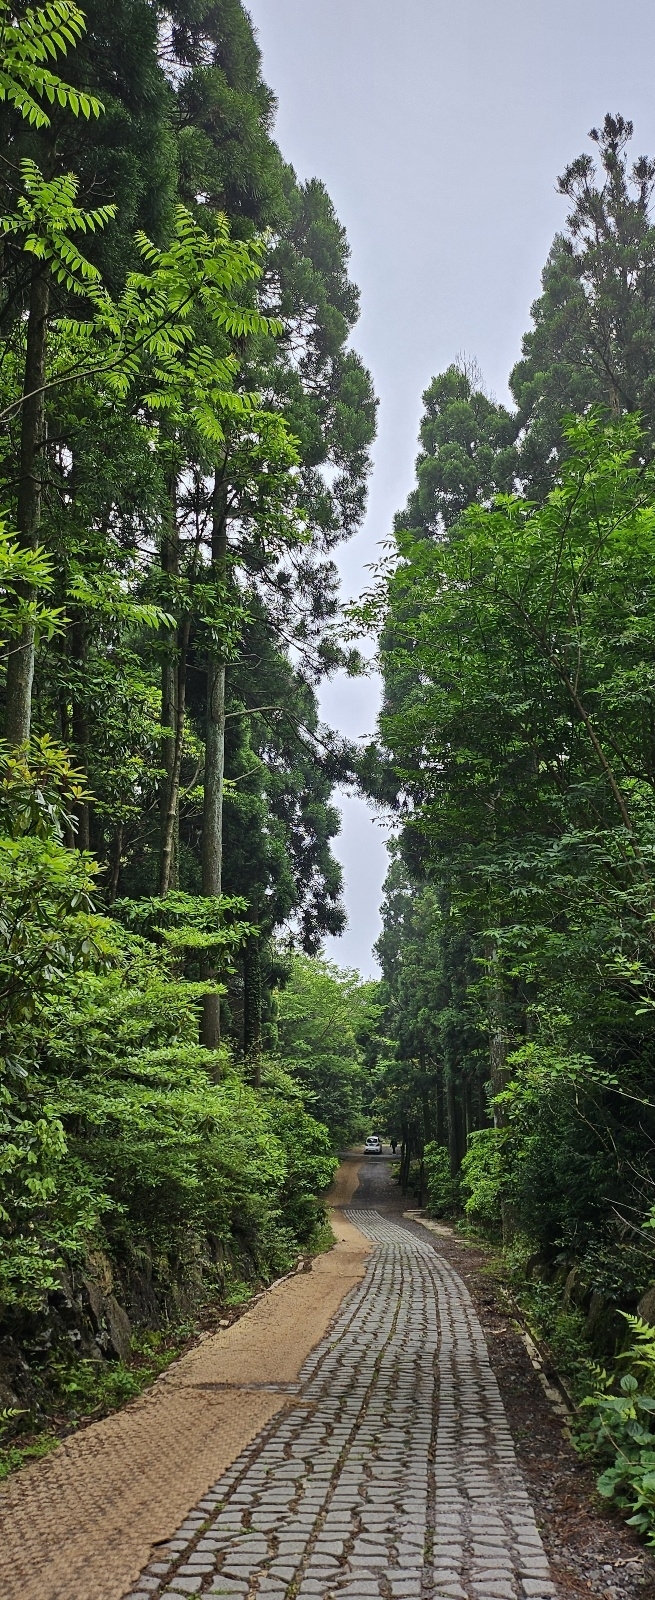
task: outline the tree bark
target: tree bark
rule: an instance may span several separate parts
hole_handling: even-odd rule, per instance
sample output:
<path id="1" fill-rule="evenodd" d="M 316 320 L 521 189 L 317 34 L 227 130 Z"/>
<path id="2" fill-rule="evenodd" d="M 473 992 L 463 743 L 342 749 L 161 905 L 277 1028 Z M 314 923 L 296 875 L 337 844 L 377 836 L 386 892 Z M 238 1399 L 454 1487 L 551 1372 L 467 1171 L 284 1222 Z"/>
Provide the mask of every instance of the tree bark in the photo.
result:
<path id="1" fill-rule="evenodd" d="M 202 895 L 209 897 L 220 897 L 222 890 L 222 837 L 225 739 L 225 693 L 226 671 L 225 661 L 214 649 L 210 649 L 207 670 L 207 706 L 204 781 L 202 854 Z M 214 486 L 212 536 L 212 569 L 216 581 L 222 585 L 225 580 L 227 555 L 227 526 L 225 485 L 222 475 L 217 473 Z M 209 994 L 204 997 L 200 1040 L 207 1048 L 215 1049 L 220 1041 L 220 995 Z"/>
<path id="2" fill-rule="evenodd" d="M 494 1098 L 506 1088 L 507 1077 L 506 1073 L 507 1041 L 504 988 L 496 939 L 488 939 L 485 950 L 489 991 L 488 1011 L 489 1017 L 489 1045 L 491 1082 Z M 494 1105 L 494 1126 L 499 1127 L 504 1125 L 505 1115 L 502 1109 Z"/>
<path id="3" fill-rule="evenodd" d="M 82 768 L 86 773 L 89 738 L 89 725 L 85 706 L 78 691 L 73 693 L 71 727 L 75 756 Z M 71 658 L 82 679 L 87 649 L 86 634 L 84 624 L 78 617 L 72 625 L 70 634 Z M 90 809 L 88 800 L 81 800 L 76 808 L 77 823 L 76 846 L 81 851 L 88 851 L 90 847 Z"/>
<path id="4" fill-rule="evenodd" d="M 175 815 L 171 826 L 169 817 L 171 798 L 174 788 L 174 772 L 177 732 L 178 690 L 179 661 L 176 651 L 179 641 L 179 631 L 173 640 L 170 628 L 163 628 L 162 635 L 164 652 L 162 666 L 161 699 L 161 724 L 162 728 L 161 757 L 165 775 L 163 779 L 160 802 L 160 893 L 168 893 L 173 873 L 173 854 L 175 842 Z M 172 579 L 178 578 L 179 570 L 179 536 L 176 518 L 176 479 L 172 475 L 168 484 L 169 506 L 169 521 L 162 534 L 161 557 L 162 571 Z"/>
<path id="5" fill-rule="evenodd" d="M 226 672 L 225 663 L 212 656 L 209 662 L 207 677 L 207 713 L 203 815 L 202 892 L 204 896 L 220 897 L 222 890 L 222 826 L 225 734 L 225 688 Z"/>
<path id="6" fill-rule="evenodd" d="M 42 263 L 35 261 L 31 279 L 23 392 L 25 397 L 21 413 L 19 480 L 17 511 L 17 532 L 21 547 L 28 549 L 36 549 L 40 530 L 45 429 L 44 386 L 45 382 L 49 300 L 49 279 Z M 10 746 L 20 746 L 29 743 L 31 728 L 31 705 L 35 655 L 35 631 L 33 622 L 28 621 L 10 645 L 7 676 L 5 734 Z M 26 588 L 20 597 L 29 603 L 34 597 L 34 591 Z"/>
<path id="7" fill-rule="evenodd" d="M 446 1123 L 444 1099 L 443 1066 L 439 1061 L 436 1066 L 436 1141 L 439 1146 L 446 1144 Z"/>
<path id="8" fill-rule="evenodd" d="M 405 1195 L 408 1187 L 410 1166 L 411 1162 L 411 1148 L 410 1137 L 408 1128 L 404 1125 L 402 1136 L 402 1144 L 400 1170 L 399 1176 L 401 1192 Z"/>
<path id="9" fill-rule="evenodd" d="M 178 631 L 178 656 L 176 677 L 175 716 L 172 763 L 166 786 L 165 805 L 163 820 L 159 893 L 164 898 L 173 885 L 174 861 L 185 721 L 187 657 L 191 622 L 190 614 L 186 615 Z"/>
<path id="10" fill-rule="evenodd" d="M 260 940 L 254 936 L 247 940 L 244 953 L 244 1055 L 251 1067 L 254 1086 L 259 1088 L 261 1081 L 261 1020 L 262 998 L 261 975 L 261 955 Z"/>
<path id="11" fill-rule="evenodd" d="M 447 1136 L 449 1155 L 450 1174 L 452 1178 L 456 1177 L 459 1171 L 460 1163 L 460 1153 L 458 1131 L 457 1103 L 455 1082 L 451 1071 L 446 1069 L 446 1102 Z"/>
<path id="12" fill-rule="evenodd" d="M 506 1065 L 508 1050 L 505 997 L 503 978 L 496 940 L 488 940 L 486 952 L 489 986 L 490 1058 L 491 1081 L 494 1097 L 503 1091 L 508 1081 Z M 512 1241 L 516 1232 L 516 1218 L 514 1209 L 508 1200 L 501 1196 L 502 1242 L 507 1247 Z M 506 1125 L 507 1115 L 504 1108 L 493 1105 L 494 1127 L 498 1130 Z"/>
<path id="13" fill-rule="evenodd" d="M 427 1084 L 422 1090 L 421 1098 L 422 1102 L 424 1145 L 432 1141 L 434 1134 L 434 1112 L 429 1090 Z"/>
<path id="14" fill-rule="evenodd" d="M 112 849 L 111 864 L 111 873 L 108 894 L 108 904 L 113 905 L 117 897 L 119 889 L 124 830 L 123 823 L 118 823 Z"/>

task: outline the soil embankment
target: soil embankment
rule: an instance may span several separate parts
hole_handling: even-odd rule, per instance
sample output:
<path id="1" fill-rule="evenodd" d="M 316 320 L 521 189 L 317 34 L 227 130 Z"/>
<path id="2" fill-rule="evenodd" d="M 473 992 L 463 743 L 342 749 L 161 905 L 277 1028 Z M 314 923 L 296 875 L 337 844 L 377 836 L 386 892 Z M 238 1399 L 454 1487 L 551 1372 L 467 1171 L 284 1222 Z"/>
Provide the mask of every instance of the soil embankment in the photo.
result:
<path id="1" fill-rule="evenodd" d="M 120 1600 L 151 1556 L 151 1546 L 169 1537 L 188 1510 L 275 1413 L 289 1403 L 283 1393 L 261 1386 L 292 1384 L 309 1352 L 320 1341 L 347 1293 L 362 1279 L 371 1244 L 336 1209 L 333 1213 L 334 1248 L 314 1261 L 311 1272 L 301 1272 L 275 1285 L 232 1326 L 207 1336 L 168 1369 L 139 1399 L 121 1411 L 68 1437 L 50 1456 L 23 1469 L 0 1490 L 0 1594 L 3 1600 Z M 347 1204 L 357 1186 L 360 1156 L 347 1157 L 327 1198 L 331 1207 Z"/>

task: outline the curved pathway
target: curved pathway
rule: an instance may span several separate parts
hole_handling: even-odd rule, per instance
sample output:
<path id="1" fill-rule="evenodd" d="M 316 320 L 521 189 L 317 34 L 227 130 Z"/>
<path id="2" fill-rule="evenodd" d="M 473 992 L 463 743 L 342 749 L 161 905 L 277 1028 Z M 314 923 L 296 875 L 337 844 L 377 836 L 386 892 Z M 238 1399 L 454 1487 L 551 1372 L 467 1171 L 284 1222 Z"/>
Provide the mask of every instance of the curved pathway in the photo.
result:
<path id="1" fill-rule="evenodd" d="M 378 1188 L 384 1205 L 387 1167 L 377 1158 L 363 1165 L 361 1184 L 347 1215 L 374 1244 L 364 1280 L 349 1295 L 325 1338 L 305 1361 L 297 1383 L 286 1386 L 286 1404 L 199 1503 L 130 1592 L 130 1600 L 199 1594 L 243 1600 L 262 1595 L 281 1600 L 543 1600 L 556 1594 L 480 1327 L 467 1288 L 424 1233 L 384 1214 L 370 1203 Z"/>

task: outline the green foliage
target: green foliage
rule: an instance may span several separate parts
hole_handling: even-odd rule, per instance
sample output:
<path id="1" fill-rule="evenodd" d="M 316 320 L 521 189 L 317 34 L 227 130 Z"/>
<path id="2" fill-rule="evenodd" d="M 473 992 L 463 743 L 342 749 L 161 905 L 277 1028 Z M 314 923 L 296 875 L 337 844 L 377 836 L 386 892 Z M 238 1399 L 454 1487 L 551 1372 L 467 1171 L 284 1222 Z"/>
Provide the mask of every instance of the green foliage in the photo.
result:
<path id="1" fill-rule="evenodd" d="M 550 253 L 521 359 L 511 376 L 515 414 L 489 400 L 474 363 L 454 363 L 425 390 L 415 488 L 395 523 L 395 549 L 354 614 L 379 633 L 385 689 L 379 740 L 359 763 L 362 782 L 375 799 L 398 810 L 401 825 L 383 907 L 381 1025 L 371 1046 L 379 1103 L 413 1154 L 435 1133 L 454 1174 L 464 1162 L 470 1207 L 491 1230 L 520 1228 L 546 1273 L 559 1273 L 560 1287 L 543 1287 L 556 1303 L 572 1265 L 601 1296 L 630 1304 L 653 1275 L 648 1220 L 652 1203 L 652 919 L 655 827 L 651 713 L 653 653 L 652 558 L 653 276 L 652 160 L 628 156 L 633 126 L 618 115 L 590 134 L 598 160 L 586 155 L 569 164 L 559 183 L 570 213 Z M 570 1320 L 570 1342 L 581 1344 L 581 1312 L 559 1306 L 558 1319 Z M 499 1128 L 486 1129 L 491 1104 Z"/>
<path id="2" fill-rule="evenodd" d="M 364 1079 L 361 1043 L 362 1032 L 369 1021 L 374 985 L 364 983 L 356 972 L 339 970 L 334 964 L 318 958 L 298 955 L 291 958 L 290 969 L 277 996 L 276 1028 L 280 1058 L 305 1091 L 308 1105 L 319 1120 L 327 1126 L 333 1144 L 337 1147 L 348 1144 L 361 1134 L 364 1126 L 362 1100 Z"/>
<path id="3" fill-rule="evenodd" d="M 602 1386 L 595 1394 L 586 1397 L 582 1404 L 593 1413 L 581 1435 L 581 1447 L 610 1462 L 597 1478 L 597 1490 L 604 1498 L 615 1501 L 622 1509 L 632 1511 L 628 1522 L 646 1536 L 648 1545 L 655 1547 L 655 1430 L 653 1424 L 655 1409 L 655 1329 L 634 1316 L 625 1315 L 632 1337 L 630 1347 L 621 1353 L 620 1360 L 632 1368 L 631 1372 L 623 1374 L 612 1387 L 605 1373 L 599 1373 Z"/>
<path id="4" fill-rule="evenodd" d="M 0 1483 L 12 1473 L 30 1461 L 41 1459 L 51 1452 L 59 1443 L 57 1436 L 46 1431 L 28 1443 L 0 1443 Z"/>
<path id="5" fill-rule="evenodd" d="M 93 232 L 106 226 L 115 214 L 115 207 L 110 205 L 88 212 L 76 204 L 79 183 L 73 174 L 57 176 L 48 181 L 43 176 L 35 162 L 26 157 L 21 162 L 22 191 L 19 195 L 15 214 L 0 217 L 0 231 L 4 236 L 19 237 L 22 250 L 46 263 L 55 281 L 72 293 L 83 295 L 99 284 L 100 275 L 96 267 L 83 256 L 69 234 L 75 232 Z"/>
<path id="6" fill-rule="evenodd" d="M 359 303 L 348 277 L 348 242 L 321 183 L 298 185 L 271 138 L 272 97 L 263 82 L 251 23 L 238 0 L 164 19 L 168 75 L 158 54 L 160 14 L 145 0 L 89 1 L 87 19 L 67 0 L 16 16 L 0 3 L 0 114 L 7 151 L 0 210 L 0 412 L 6 425 L 0 463 L 10 533 L 0 528 L 0 633 L 7 648 L 9 700 L 25 662 L 28 703 L 33 664 L 32 741 L 2 755 L 0 778 L 0 1177 L 0 1313 L 15 1339 L 52 1317 L 62 1273 L 79 1274 L 99 1249 L 127 1288 L 137 1261 L 149 1257 L 160 1302 L 172 1285 L 234 1303 L 326 1237 L 320 1196 L 334 1172 L 333 1140 L 359 1132 L 362 1071 L 358 1030 L 368 1002 L 358 977 L 316 970 L 303 998 L 318 1012 L 281 1016 L 278 1050 L 273 1015 L 283 967 L 271 937 L 280 927 L 308 952 L 343 925 L 340 872 L 329 845 L 339 825 L 331 788 L 352 769 L 352 753 L 319 722 L 315 686 L 322 674 L 356 661 L 337 636 L 337 574 L 327 552 L 360 523 L 376 408 L 368 375 L 348 343 Z M 214 781 L 206 748 L 208 662 L 226 667 L 226 811 L 222 868 L 227 894 L 202 893 L 207 792 Z M 90 1414 L 138 1393 L 143 1373 L 64 1358 L 60 1340 L 42 1381 L 70 1414 Z M 257 1003 L 269 1016 L 270 1051 L 244 1061 L 248 1037 L 242 961 L 255 955 Z M 224 1040 L 211 1050 L 199 1043 L 201 1012 L 220 994 Z M 68 84 L 52 71 L 58 56 L 76 47 Z M 9 1465 L 41 1448 L 28 1440 Z M 325 1006 L 336 994 L 342 1009 L 331 1019 Z"/>
<path id="7" fill-rule="evenodd" d="M 77 44 L 85 29 L 85 15 L 72 0 L 51 0 L 43 7 L 27 9 L 22 17 L 15 17 L 7 0 L 1 0 L 0 9 L 0 100 L 9 102 L 28 123 L 38 128 L 47 127 L 50 121 L 42 101 L 68 109 L 77 117 L 80 112 L 87 120 L 92 114 L 98 116 L 102 108 L 98 100 L 64 82 L 47 64 Z"/>
<path id="8" fill-rule="evenodd" d="M 458 1213 L 461 1206 L 461 1191 L 459 1178 L 451 1175 L 448 1149 L 431 1140 L 426 1144 L 423 1157 L 430 1215 L 437 1217 L 450 1217 Z"/>
<path id="9" fill-rule="evenodd" d="M 598 159 L 585 152 L 569 163 L 558 182 L 560 192 L 571 205 L 564 229 L 555 238 L 542 276 L 542 293 L 532 307 L 533 326 L 523 340 L 522 357 L 511 374 L 510 387 L 517 403 L 516 428 L 522 430 L 518 474 L 531 494 L 541 496 L 550 487 L 567 446 L 561 425 L 566 416 L 599 404 L 614 416 L 641 412 L 650 431 L 653 421 L 653 352 L 655 337 L 651 292 L 655 243 L 650 205 L 655 168 L 652 158 L 628 154 L 634 126 L 622 116 L 607 114 L 601 127 L 589 132 Z"/>
<path id="10" fill-rule="evenodd" d="M 41 728 L 60 731 L 89 777 L 89 793 L 70 820 L 101 861 L 110 904 L 119 891 L 149 894 L 163 878 L 156 865 L 169 773 L 161 731 L 159 687 L 167 654 L 188 676 L 178 792 L 173 794 L 174 882 L 190 892 L 200 887 L 205 705 L 200 670 L 211 652 L 228 662 L 228 715 L 250 718 L 258 793 L 233 788 L 234 810 L 247 811 L 248 852 L 232 846 L 245 832 L 226 823 L 224 877 L 232 892 L 249 894 L 265 933 L 295 914 L 294 930 L 307 950 L 343 925 L 339 870 L 329 847 L 338 821 L 329 792 L 349 760 L 334 738 L 319 733 L 313 682 L 349 659 L 336 634 L 336 570 L 325 557 L 328 547 L 361 519 L 375 409 L 369 378 L 346 342 L 357 314 L 357 293 L 347 276 L 348 242 L 321 183 L 299 187 L 270 136 L 271 105 L 249 19 L 237 0 L 192 18 L 176 7 L 167 48 L 179 67 L 169 83 L 157 58 L 153 8 L 136 0 L 107 9 L 91 0 L 87 33 L 74 61 L 76 80 L 101 87 L 106 113 L 82 140 L 64 113 L 27 146 L 10 120 L 15 172 L 23 172 L 23 192 L 7 187 L 3 273 L 6 390 L 0 407 L 12 430 L 4 463 L 9 499 L 15 494 L 14 458 L 19 445 L 26 321 L 14 309 L 27 307 L 35 251 L 68 294 L 52 298 L 46 350 L 48 427 L 60 448 L 46 453 L 41 515 L 45 545 L 54 558 L 63 637 L 56 652 L 40 651 L 35 666 Z M 211 545 L 216 481 L 224 483 L 228 554 L 220 571 Z M 78 179 L 60 169 L 63 158 L 107 205 L 86 213 L 77 205 Z M 242 780 L 239 748 L 232 773 L 228 740 L 228 779 Z M 71 297 L 81 292 L 91 309 L 85 320 Z M 13 624 L 30 621 L 31 598 Z M 121 209 L 105 229 L 116 193 Z M 158 152 L 169 161 L 165 174 L 155 167 Z M 293 670 L 287 651 L 300 644 Z"/>
<path id="11" fill-rule="evenodd" d="M 307 1104 L 312 1113 L 318 1110 L 313 1095 L 298 1087 L 292 1075 L 282 1071 L 276 1063 L 266 1067 L 262 1082 L 263 1096 L 272 1128 L 285 1153 L 286 1167 L 282 1197 L 285 1219 L 296 1238 L 304 1242 L 310 1240 L 324 1218 L 317 1196 L 328 1187 L 338 1164 L 332 1147 L 331 1130 L 306 1109 Z"/>
<path id="12" fill-rule="evenodd" d="M 167 1325 L 163 1330 L 143 1329 L 133 1335 L 131 1354 L 128 1361 L 104 1362 L 100 1359 L 80 1358 L 72 1348 L 59 1345 L 49 1352 L 31 1372 L 34 1394 L 32 1407 L 20 1409 L 13 1408 L 0 1413 L 0 1482 L 25 1463 L 46 1456 L 59 1442 L 57 1433 L 49 1431 L 48 1419 L 56 1419 L 59 1428 L 63 1417 L 73 1426 L 83 1418 L 100 1418 L 135 1398 L 180 1354 L 189 1338 L 198 1328 L 188 1319 Z M 40 1426 L 38 1432 L 33 1433 L 36 1412 Z M 226 1304 L 231 1302 L 228 1288 L 224 1296 Z"/>
<path id="13" fill-rule="evenodd" d="M 652 953 L 650 941 L 655 823 L 648 710 L 655 639 L 650 628 L 654 486 L 638 418 L 608 426 L 594 414 L 564 427 L 570 453 L 543 504 L 502 496 L 493 507 L 471 506 L 447 537 L 435 541 L 398 529 L 399 565 L 384 585 L 389 615 L 383 642 L 389 692 L 381 727 L 410 815 L 400 842 L 410 875 L 428 880 L 404 911 L 397 953 L 392 953 L 390 916 L 381 946 L 389 978 L 396 968 L 402 982 L 397 1057 L 433 1060 L 434 1088 L 445 1096 L 452 1171 L 464 1157 L 464 1133 L 488 1120 L 479 1069 L 490 1080 L 497 1116 L 504 1125 L 497 1170 L 486 1175 L 547 1255 L 563 1249 L 582 1259 L 601 1236 L 610 1249 L 621 1218 L 643 1218 L 651 1204 L 649 1166 Z M 426 930 L 416 942 L 417 905 L 426 908 Z M 433 1004 L 415 1009 L 416 978 Z"/>
<path id="14" fill-rule="evenodd" d="M 23 761 L 6 761 L 3 803 L 11 824 L 2 841 L 4 955 L 0 967 L 3 1002 L 2 1154 L 3 1203 L 0 1215 L 0 1297 L 5 1307 L 37 1309 L 55 1285 L 63 1258 L 83 1259 L 90 1237 L 99 1237 L 119 1251 L 142 1239 L 162 1250 L 181 1254 L 190 1230 L 228 1245 L 235 1237 L 263 1275 L 279 1270 L 316 1225 L 315 1193 L 328 1183 L 334 1166 L 326 1130 L 305 1111 L 300 1092 L 279 1074 L 262 1096 L 246 1084 L 224 1048 L 212 1053 L 197 1044 L 198 1006 L 208 982 L 187 982 L 174 971 L 180 950 L 194 949 L 192 918 L 216 927 L 217 909 L 184 896 L 147 904 L 132 917 L 156 943 L 94 913 L 87 862 L 56 837 L 64 806 L 56 797 L 59 783 L 75 791 L 75 779 L 57 754 L 42 746 L 40 773 L 32 773 Z M 244 935 L 242 923 L 207 935 L 227 956 Z M 177 927 L 182 939 L 166 938 Z"/>
<path id="15" fill-rule="evenodd" d="M 503 1181 L 506 1176 L 503 1159 L 503 1136 L 496 1128 L 485 1128 L 472 1132 L 469 1138 L 467 1150 L 462 1162 L 462 1193 L 465 1198 L 465 1212 L 471 1219 L 492 1231 L 499 1229 L 501 1222 L 501 1200 L 503 1192 Z"/>
<path id="16" fill-rule="evenodd" d="M 481 374 L 463 364 L 454 364 L 432 382 L 423 395 L 424 413 L 420 430 L 420 451 L 416 464 L 417 485 L 411 494 L 405 511 L 396 517 L 396 529 L 411 528 L 414 537 L 435 536 L 442 527 L 450 528 L 471 503 L 487 504 L 495 493 L 512 492 L 517 462 L 514 444 L 516 424 L 506 409 L 487 398 L 481 387 Z"/>
<path id="17" fill-rule="evenodd" d="M 43 549 L 23 549 L 7 527 L 4 518 L 0 518 L 0 642 L 4 645 L 21 630 L 28 619 L 34 626 L 37 638 L 51 639 L 63 629 L 60 610 L 44 604 L 42 596 L 53 588 L 54 581 L 51 563 Z"/>

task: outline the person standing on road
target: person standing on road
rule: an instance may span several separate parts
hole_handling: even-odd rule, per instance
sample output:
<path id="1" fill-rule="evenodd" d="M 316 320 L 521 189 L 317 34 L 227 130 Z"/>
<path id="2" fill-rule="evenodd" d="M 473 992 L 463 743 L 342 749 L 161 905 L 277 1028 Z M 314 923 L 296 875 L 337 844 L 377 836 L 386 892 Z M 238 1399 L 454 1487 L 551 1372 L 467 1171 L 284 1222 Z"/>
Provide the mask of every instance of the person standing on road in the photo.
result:
<path id="1" fill-rule="evenodd" d="M 393 1156 L 395 1157 L 397 1145 L 397 1141 L 391 1138 L 390 1143 Z"/>

